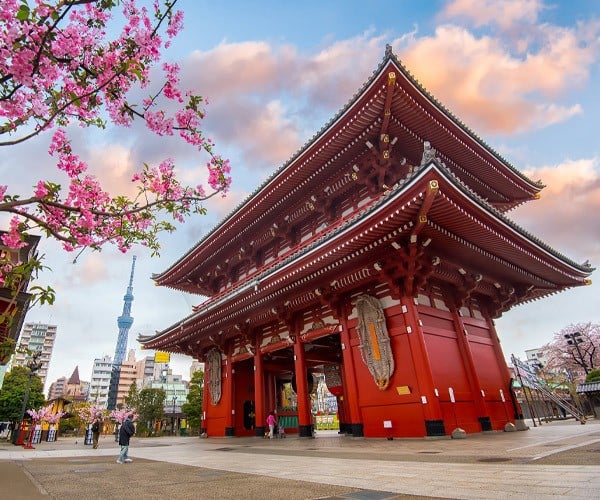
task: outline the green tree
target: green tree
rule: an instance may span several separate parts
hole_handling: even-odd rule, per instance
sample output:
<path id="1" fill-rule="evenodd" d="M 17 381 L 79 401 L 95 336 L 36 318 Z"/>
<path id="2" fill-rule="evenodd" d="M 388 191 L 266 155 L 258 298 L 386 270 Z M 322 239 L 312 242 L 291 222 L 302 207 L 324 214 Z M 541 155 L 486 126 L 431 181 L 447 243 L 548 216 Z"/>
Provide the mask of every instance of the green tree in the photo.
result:
<path id="1" fill-rule="evenodd" d="M 138 397 L 137 412 L 139 416 L 138 423 L 139 435 L 145 432 L 149 435 L 151 435 L 157 421 L 162 420 L 164 413 L 164 405 L 166 397 L 166 392 L 162 389 L 153 389 L 143 389 L 139 392 Z"/>
<path id="2" fill-rule="evenodd" d="M 83 408 L 91 406 L 86 402 L 80 402 L 76 403 L 70 403 L 68 414 L 59 420 L 59 431 L 61 434 L 73 431 L 76 436 L 83 434 L 83 431 L 86 425 L 80 416 L 80 412 Z"/>
<path id="3" fill-rule="evenodd" d="M 25 393 L 29 383 L 28 399 L 26 409 L 37 409 L 44 405 L 45 399 L 43 392 L 43 385 L 39 376 L 32 374 L 29 368 L 24 366 L 14 366 L 6 375 L 0 393 L 0 420 L 5 421 L 17 422 L 21 415 Z M 26 412 L 25 418 L 29 417 Z"/>
<path id="4" fill-rule="evenodd" d="M 587 376 L 585 381 L 588 382 L 600 382 L 600 370 L 596 369 L 589 372 Z"/>
<path id="5" fill-rule="evenodd" d="M 201 427 L 201 420 L 203 408 L 202 406 L 203 398 L 203 389 L 204 371 L 199 370 L 194 372 L 190 381 L 189 392 L 187 396 L 187 402 L 182 405 L 182 412 L 192 430 L 198 431 Z"/>
<path id="6" fill-rule="evenodd" d="M 125 399 L 125 403 L 128 408 L 137 408 L 139 401 L 139 391 L 135 381 L 131 383 L 127 396 L 123 399 Z"/>

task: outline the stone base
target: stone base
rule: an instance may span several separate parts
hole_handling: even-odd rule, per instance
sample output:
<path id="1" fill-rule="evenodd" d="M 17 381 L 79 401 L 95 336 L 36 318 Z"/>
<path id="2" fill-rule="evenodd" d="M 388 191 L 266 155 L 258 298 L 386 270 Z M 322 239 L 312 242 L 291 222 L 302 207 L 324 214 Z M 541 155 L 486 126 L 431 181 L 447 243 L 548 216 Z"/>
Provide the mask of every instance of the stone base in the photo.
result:
<path id="1" fill-rule="evenodd" d="M 235 428 L 233 427 L 226 427 L 225 430 L 225 437 L 234 437 L 235 435 Z"/>
<path id="2" fill-rule="evenodd" d="M 444 422 L 443 420 L 425 420 L 425 424 L 427 436 L 444 436 L 446 435 L 445 431 Z"/>
<path id="3" fill-rule="evenodd" d="M 299 428 L 299 437 L 303 438 L 310 437 L 310 438 L 314 437 L 313 430 L 313 426 L 311 425 L 300 425 Z"/>
<path id="4" fill-rule="evenodd" d="M 364 437 L 364 433 L 363 424 L 361 423 L 357 423 L 355 424 L 351 424 L 351 431 L 352 437 Z"/>
<path id="5" fill-rule="evenodd" d="M 464 429 L 457 427 L 452 431 L 451 436 L 452 439 L 466 439 L 467 435 L 466 431 Z"/>
<path id="6" fill-rule="evenodd" d="M 516 420 L 515 422 L 515 426 L 518 431 L 522 431 L 529 430 L 529 428 L 526 424 L 524 420 Z"/>
<path id="7" fill-rule="evenodd" d="M 267 429 L 263 426 L 258 426 L 260 427 L 255 427 L 255 436 L 260 437 L 264 437 L 266 430 Z"/>
<path id="8" fill-rule="evenodd" d="M 506 432 L 516 432 L 517 430 L 517 429 L 514 423 L 509 422 L 505 425 L 504 430 Z"/>

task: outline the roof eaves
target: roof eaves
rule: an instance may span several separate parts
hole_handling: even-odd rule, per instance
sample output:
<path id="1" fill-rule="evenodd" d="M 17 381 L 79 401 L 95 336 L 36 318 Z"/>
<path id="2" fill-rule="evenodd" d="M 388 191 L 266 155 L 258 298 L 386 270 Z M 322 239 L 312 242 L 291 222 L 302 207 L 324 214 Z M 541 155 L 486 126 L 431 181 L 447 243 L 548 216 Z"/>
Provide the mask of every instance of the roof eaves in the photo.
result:
<path id="1" fill-rule="evenodd" d="M 390 47 L 389 57 L 398 65 L 400 70 L 409 81 L 422 92 L 425 97 L 429 100 L 452 121 L 468 135 L 477 142 L 487 151 L 498 160 L 502 163 L 520 178 L 532 186 L 539 190 L 545 187 L 541 181 L 534 181 L 526 176 L 515 167 L 505 158 L 495 150 L 452 112 L 432 95 L 403 64 L 398 57 L 393 54 Z M 386 56 L 389 55 L 386 48 Z"/>

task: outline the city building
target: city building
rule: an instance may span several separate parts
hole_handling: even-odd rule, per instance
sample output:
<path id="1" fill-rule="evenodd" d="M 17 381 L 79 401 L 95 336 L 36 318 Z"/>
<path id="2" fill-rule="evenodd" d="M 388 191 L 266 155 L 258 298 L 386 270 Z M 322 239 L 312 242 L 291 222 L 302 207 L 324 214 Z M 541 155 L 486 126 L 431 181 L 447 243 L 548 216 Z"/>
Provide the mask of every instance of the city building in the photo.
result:
<path id="1" fill-rule="evenodd" d="M 118 382 L 118 388 L 116 402 L 117 409 L 121 405 L 126 406 L 125 400 L 130 390 L 132 383 L 135 383 L 139 388 L 138 381 L 144 375 L 137 370 L 139 365 L 135 357 L 135 349 L 130 349 L 128 353 L 127 358 L 123 360 L 120 366 L 120 372 Z"/>
<path id="2" fill-rule="evenodd" d="M 156 364 L 153 356 L 147 356 L 136 362 L 137 379 L 142 381 L 150 379 L 151 380 L 156 378 Z"/>
<path id="3" fill-rule="evenodd" d="M 503 158 L 423 88 L 387 47 L 383 61 L 345 107 L 211 232 L 162 273 L 152 276 L 157 285 L 207 298 L 176 322 L 153 335 L 138 337 L 144 348 L 185 354 L 205 363 L 204 430 L 208 436 L 262 436 L 268 412 L 276 408 L 286 422 L 286 432 L 310 438 L 314 430 L 311 402 L 315 375 L 324 374 L 328 391 L 336 397 L 340 431 L 355 437 L 414 437 L 451 435 L 456 428 L 469 433 L 525 427 L 493 320 L 514 307 L 590 283 L 591 265 L 572 261 L 520 227 L 507 216 L 511 209 L 536 199 L 544 184 L 530 179 Z M 297 403 L 285 406 L 283 402 L 291 387 Z"/>
<path id="4" fill-rule="evenodd" d="M 31 297 L 27 291 L 30 277 L 26 279 L 15 279 L 0 286 L 0 366 L 5 366 L 9 361 L 16 347 Z M 40 237 L 27 235 L 25 239 L 26 245 L 18 249 L 9 248 L 0 241 L 0 266 L 13 266 L 19 263 L 25 263 L 34 257 Z M 5 370 L 0 370 L 0 388 L 1 386 Z M 4 231 L 0 231 L 0 236 L 7 233 Z"/>
<path id="5" fill-rule="evenodd" d="M 87 393 L 86 391 L 90 389 L 86 384 L 82 384 L 82 381 L 80 379 L 78 367 L 75 367 L 74 371 L 67 381 L 63 397 L 72 402 L 78 403 L 83 402 L 87 400 Z"/>
<path id="6" fill-rule="evenodd" d="M 112 370 L 112 357 L 108 355 L 104 355 L 103 357 L 94 359 L 89 390 L 88 401 L 96 404 L 101 407 L 106 408 L 107 404 L 109 388 Z"/>
<path id="7" fill-rule="evenodd" d="M 161 372 L 157 372 L 157 377 L 153 379 L 145 379 L 142 388 L 155 389 L 162 389 L 165 393 L 164 413 L 166 421 L 170 423 L 170 428 L 173 430 L 177 428 L 180 420 L 183 416 L 182 409 L 182 405 L 187 402 L 187 398 L 189 391 L 189 384 L 182 379 L 182 375 L 174 374 L 167 364 L 162 364 Z"/>
<path id="8" fill-rule="evenodd" d="M 40 358 L 41 364 L 41 368 L 36 372 L 44 384 L 45 384 L 57 331 L 57 326 L 40 323 L 25 323 L 19 337 L 18 350 L 13 357 L 12 366 L 27 366 L 28 356 L 25 352 L 18 352 L 21 350 L 37 351 L 41 352 Z"/>
<path id="9" fill-rule="evenodd" d="M 539 348 L 533 349 L 525 350 L 526 357 L 526 361 L 532 368 L 536 370 L 540 369 L 544 367 L 547 361 L 543 349 Z"/>
<path id="10" fill-rule="evenodd" d="M 64 376 L 59 378 L 55 381 L 51 383 L 48 392 L 47 400 L 53 400 L 64 397 L 66 389 L 67 383 L 67 378 Z"/>
<path id="11" fill-rule="evenodd" d="M 191 364 L 189 372 L 190 380 L 195 372 L 198 371 L 204 371 L 204 363 L 196 360 L 193 360 Z"/>

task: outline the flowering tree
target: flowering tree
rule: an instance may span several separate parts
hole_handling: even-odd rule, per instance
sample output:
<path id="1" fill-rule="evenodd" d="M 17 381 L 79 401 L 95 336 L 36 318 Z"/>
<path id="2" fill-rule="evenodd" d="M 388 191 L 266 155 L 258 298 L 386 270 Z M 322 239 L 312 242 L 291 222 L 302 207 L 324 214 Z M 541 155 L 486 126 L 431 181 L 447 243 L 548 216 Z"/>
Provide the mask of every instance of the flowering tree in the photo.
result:
<path id="1" fill-rule="evenodd" d="M 127 416 L 131 416 L 131 421 L 136 421 L 139 417 L 135 409 L 129 408 L 124 408 L 122 409 L 116 409 L 111 411 L 109 415 L 110 419 L 120 424 L 122 424 L 127 417 Z"/>
<path id="2" fill-rule="evenodd" d="M 98 418 L 103 419 L 105 412 L 105 410 L 94 403 L 89 405 L 83 405 L 79 407 L 75 410 L 79 417 L 82 422 L 88 425 L 92 423 Z"/>
<path id="3" fill-rule="evenodd" d="M 555 333 L 552 341 L 543 347 L 544 356 L 546 360 L 546 364 L 544 368 L 548 370 L 565 370 L 570 374 L 575 372 L 581 374 L 586 373 L 600 366 L 600 324 L 589 323 L 584 323 L 572 324 Z"/>
<path id="4" fill-rule="evenodd" d="M 47 419 L 47 418 L 52 412 L 52 405 L 48 405 L 50 406 L 43 407 L 38 410 L 34 410 L 32 409 L 26 411 L 30 416 L 34 422 L 40 422 Z"/>
<path id="5" fill-rule="evenodd" d="M 8 186 L 0 184 L 0 211 L 9 214 L 10 223 L 0 241 L 9 248 L 17 249 L 26 245 L 24 238 L 29 231 L 39 231 L 46 236 L 60 241 L 66 251 L 79 251 L 85 248 L 99 250 L 109 242 L 124 252 L 137 243 L 150 247 L 154 256 L 159 250 L 158 233 L 175 229 L 174 223 L 193 213 L 206 213 L 202 202 L 218 193 L 225 193 L 231 184 L 229 163 L 213 152 L 213 144 L 200 129 L 205 114 L 203 97 L 179 88 L 177 64 L 162 63 L 162 86 L 137 103 L 132 99 L 133 91 L 148 91 L 151 70 L 161 63 L 161 53 L 183 26 L 183 12 L 174 10 L 177 0 L 155 0 L 150 9 L 138 0 L 3 0 L 0 4 L 0 148 L 16 145 L 44 133 L 52 133 L 49 152 L 65 179 L 65 185 L 32 178 L 32 192 L 26 195 L 11 193 Z M 144 165 L 131 178 L 137 189 L 137 196 L 110 195 L 88 171 L 88 166 L 76 153 L 69 139 L 69 125 L 104 128 L 109 122 L 117 126 L 128 126 L 136 119 L 142 120 L 150 131 L 160 136 L 175 135 L 207 155 L 208 190 L 204 186 L 186 187 L 176 179 L 173 159 L 166 158 L 156 166 Z M 11 283 L 11 271 L 24 263 L 5 259 L 0 264 L 0 288 Z M 113 15 L 120 4 L 122 17 Z M 46 290 L 46 299 L 53 299 L 51 290 Z"/>
<path id="6" fill-rule="evenodd" d="M 41 422 L 45 421 L 51 424 L 56 424 L 65 413 L 64 411 L 59 411 L 56 413 L 53 412 L 53 403 L 48 405 L 37 410 L 27 410 L 27 412 L 30 416 L 34 422 Z"/>
<path id="7" fill-rule="evenodd" d="M 54 413 L 50 412 L 45 418 L 45 421 L 52 425 L 53 425 L 57 424 L 60 420 L 66 413 L 67 412 L 61 411 L 56 412 L 58 413 Z"/>

